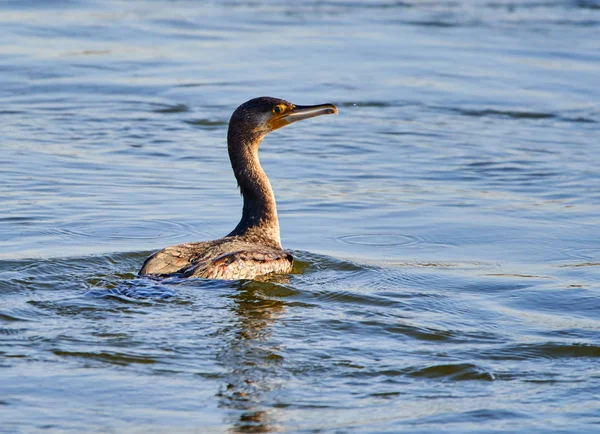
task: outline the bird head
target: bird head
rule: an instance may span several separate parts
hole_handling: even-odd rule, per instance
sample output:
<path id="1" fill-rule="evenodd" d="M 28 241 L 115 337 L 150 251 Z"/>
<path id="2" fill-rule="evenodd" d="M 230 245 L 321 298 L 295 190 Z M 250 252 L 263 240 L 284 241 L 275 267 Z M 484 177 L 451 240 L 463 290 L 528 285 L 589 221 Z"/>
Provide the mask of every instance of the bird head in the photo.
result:
<path id="1" fill-rule="evenodd" d="M 298 121 L 326 114 L 334 114 L 338 113 L 337 107 L 332 104 L 325 104 L 306 106 L 299 106 L 284 100 L 270 97 L 259 97 L 250 100 L 244 103 L 237 108 L 232 115 L 229 126 L 231 132 L 234 127 L 238 132 L 242 131 L 255 137 L 259 136 L 262 137 L 271 132 L 282 127 Z"/>

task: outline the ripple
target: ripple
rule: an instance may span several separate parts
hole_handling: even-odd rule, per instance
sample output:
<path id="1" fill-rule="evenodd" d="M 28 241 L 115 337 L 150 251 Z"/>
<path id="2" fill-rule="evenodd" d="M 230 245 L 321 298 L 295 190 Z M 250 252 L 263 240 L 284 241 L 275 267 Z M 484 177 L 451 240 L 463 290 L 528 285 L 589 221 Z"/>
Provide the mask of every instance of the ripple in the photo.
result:
<path id="1" fill-rule="evenodd" d="M 72 357 L 95 360 L 121 366 L 125 366 L 133 364 L 152 364 L 156 363 L 156 360 L 148 356 L 142 356 L 124 353 L 112 352 L 94 352 L 72 351 L 54 350 L 53 353 L 58 356 L 68 357 Z"/>
<path id="2" fill-rule="evenodd" d="M 177 289 L 179 286 L 192 287 L 205 290 L 209 290 L 214 288 L 213 281 L 202 279 L 173 277 L 165 278 L 155 278 L 148 276 L 138 278 L 120 279 L 116 276 L 108 276 L 105 278 L 91 281 L 94 287 L 86 293 L 87 296 L 111 299 L 126 304 L 144 304 L 154 301 L 169 301 L 177 295 Z M 177 299 L 177 304 L 189 304 L 189 301 L 182 299 Z M 215 281 L 217 286 L 227 285 L 222 281 Z"/>
<path id="3" fill-rule="evenodd" d="M 189 111 L 189 107 L 187 105 L 183 104 L 168 105 L 166 104 L 160 104 L 161 108 L 159 108 L 152 110 L 155 113 L 163 113 L 167 114 L 172 113 L 181 113 Z"/>
<path id="4" fill-rule="evenodd" d="M 240 289 L 244 289 L 250 291 L 255 294 L 261 294 L 268 297 L 286 298 L 296 296 L 302 294 L 302 292 L 292 287 L 276 283 L 276 281 L 259 281 L 250 280 L 242 282 Z"/>
<path id="5" fill-rule="evenodd" d="M 28 321 L 28 319 L 19 317 L 11 313 L 4 312 L 0 312 L 0 321 L 11 322 L 24 321 Z"/>
<path id="6" fill-rule="evenodd" d="M 578 123 L 595 123 L 599 122 L 595 119 L 586 115 L 578 116 L 559 115 L 554 113 L 519 110 L 482 109 L 474 109 L 450 108 L 449 110 L 453 111 L 465 116 L 476 117 L 498 117 L 518 120 L 529 119 L 533 120 L 550 119 L 556 119 L 567 122 Z"/>
<path id="7" fill-rule="evenodd" d="M 491 381 L 495 380 L 494 374 L 474 364 L 468 363 L 464 363 L 460 364 L 448 364 L 436 365 L 423 368 L 416 368 L 408 370 L 407 375 L 412 377 L 421 378 L 440 378 L 452 381 L 469 381 L 476 380 Z"/>
<path id="8" fill-rule="evenodd" d="M 45 314 L 37 310 L 32 309 L 20 308 L 11 309 L 0 311 L 0 320 L 8 323 L 15 322 L 20 322 L 35 321 L 39 320 L 39 316 L 44 316 Z"/>
<path id="9" fill-rule="evenodd" d="M 558 266 L 558 267 L 563 268 L 570 268 L 589 267 L 600 267 L 600 262 L 583 262 L 585 263 L 567 264 L 566 264 Z"/>
<path id="10" fill-rule="evenodd" d="M 491 371 L 473 363 L 450 363 L 448 364 L 442 364 L 426 366 L 412 366 L 404 368 L 388 368 L 372 370 L 362 369 L 362 366 L 355 366 L 360 369 L 344 372 L 345 376 L 358 378 L 389 377 L 406 377 L 430 379 L 435 379 L 443 381 L 496 381 L 496 377 Z"/>
<path id="11" fill-rule="evenodd" d="M 465 26 L 479 24 L 476 22 L 446 21 L 438 20 L 409 20 L 404 23 L 411 25 L 418 26 L 430 27 L 447 28 L 461 27 Z"/>
<path id="12" fill-rule="evenodd" d="M 128 285 L 122 284 L 110 289 L 96 289 L 92 290 L 87 293 L 89 296 L 106 298 L 127 304 L 139 304 L 146 300 L 166 300 L 176 295 L 176 291 L 170 288 L 162 287 L 150 287 L 139 285 Z"/>
<path id="13" fill-rule="evenodd" d="M 491 116 L 495 116 L 506 117 L 516 119 L 548 119 L 557 117 L 556 115 L 551 113 L 527 111 L 509 110 L 485 109 L 452 109 L 455 111 L 466 116 L 480 117 Z"/>
<path id="14" fill-rule="evenodd" d="M 488 343 L 497 342 L 498 338 L 494 334 L 483 332 L 464 332 L 426 327 L 404 324 L 399 324 L 395 325 L 384 325 L 384 329 L 390 333 L 395 334 L 400 334 L 411 337 L 418 340 L 427 341 L 441 341 L 459 343 L 487 342 Z"/>
<path id="15" fill-rule="evenodd" d="M 184 122 L 190 125 L 201 127 L 207 129 L 216 129 L 228 125 L 228 122 L 220 120 L 214 121 L 216 120 L 204 119 L 198 119 L 194 120 L 187 120 Z"/>
<path id="16" fill-rule="evenodd" d="M 333 291 L 331 289 L 322 292 L 318 291 L 314 293 L 314 297 L 323 301 L 339 303 L 348 303 L 360 305 L 381 306 L 386 306 L 391 308 L 395 306 L 403 306 L 406 304 L 399 300 L 391 300 L 385 297 L 344 290 Z"/>
<path id="17" fill-rule="evenodd" d="M 299 269 L 308 271 L 317 270 L 351 271 L 360 271 L 367 270 L 370 268 L 363 265 L 358 264 L 354 262 L 338 258 L 331 256 L 318 254 L 316 253 L 298 250 L 292 250 L 295 262 L 299 262 Z"/>
<path id="18" fill-rule="evenodd" d="M 598 123 L 598 120 L 587 117 L 581 116 L 577 117 L 573 117 L 563 118 L 564 119 L 574 123 Z"/>
<path id="19" fill-rule="evenodd" d="M 109 222 L 101 223 L 97 222 L 96 226 L 82 229 L 62 228 L 50 228 L 44 233 L 57 235 L 65 240 L 71 240 L 92 239 L 96 242 L 111 242 L 115 240 L 149 240 L 156 239 L 159 235 L 161 238 L 172 239 L 184 235 L 207 237 L 206 233 L 200 230 L 194 225 L 188 223 L 170 220 L 147 220 L 142 222 L 140 221 L 124 222 L 127 226 L 117 231 Z"/>
<path id="20" fill-rule="evenodd" d="M 504 273 L 486 273 L 488 274 L 484 274 L 484 276 L 495 277 L 519 278 L 520 279 L 553 279 L 552 277 L 546 276 L 530 275 L 526 274 Z"/>
<path id="21" fill-rule="evenodd" d="M 482 356 L 488 359 L 495 360 L 526 360 L 540 358 L 551 359 L 574 358 L 585 358 L 587 357 L 596 358 L 600 357 L 600 346 L 588 344 L 568 344 L 546 343 L 544 344 L 532 344 L 512 345 L 490 351 L 483 352 Z"/>
<path id="22" fill-rule="evenodd" d="M 484 266 L 489 266 L 489 263 L 478 262 L 474 261 L 450 262 L 420 262 L 398 261 L 386 261 L 385 265 L 390 267 L 413 268 L 448 268 L 450 269 L 455 268 L 459 268 L 463 270 L 470 269 L 478 269 Z"/>
<path id="23" fill-rule="evenodd" d="M 600 248 L 576 248 L 574 249 L 570 249 L 563 252 L 567 257 L 580 260 L 589 261 L 589 263 L 594 263 L 594 260 L 600 258 Z"/>
<path id="24" fill-rule="evenodd" d="M 377 247 L 375 246 L 384 247 L 399 246 L 403 247 L 416 248 L 423 246 L 446 247 L 450 247 L 452 245 L 438 242 L 422 237 L 408 235 L 379 233 L 380 234 L 353 234 L 341 236 L 337 238 L 337 241 L 344 244 Z"/>
<path id="25" fill-rule="evenodd" d="M 9 336 L 16 336 L 21 335 L 25 332 L 24 331 L 23 329 L 13 329 L 0 327 L 0 335 Z"/>

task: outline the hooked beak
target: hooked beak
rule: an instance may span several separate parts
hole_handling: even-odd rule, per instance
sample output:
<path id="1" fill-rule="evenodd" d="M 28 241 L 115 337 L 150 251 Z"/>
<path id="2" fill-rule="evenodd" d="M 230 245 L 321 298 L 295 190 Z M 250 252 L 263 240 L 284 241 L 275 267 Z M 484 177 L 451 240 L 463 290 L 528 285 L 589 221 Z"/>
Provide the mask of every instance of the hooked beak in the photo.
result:
<path id="1" fill-rule="evenodd" d="M 336 106 L 332 104 L 320 104 L 322 105 L 302 106 L 295 106 L 290 110 L 275 118 L 270 121 L 273 129 L 277 129 L 294 122 L 326 114 L 337 114 L 338 110 Z"/>

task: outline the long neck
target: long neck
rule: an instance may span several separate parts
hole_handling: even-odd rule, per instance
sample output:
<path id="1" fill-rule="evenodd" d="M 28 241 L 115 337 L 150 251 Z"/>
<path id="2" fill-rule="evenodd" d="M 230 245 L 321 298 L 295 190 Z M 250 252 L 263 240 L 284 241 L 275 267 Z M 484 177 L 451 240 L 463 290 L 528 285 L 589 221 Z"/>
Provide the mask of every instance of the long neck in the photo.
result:
<path id="1" fill-rule="evenodd" d="M 278 247 L 281 247 L 279 226 L 275 199 L 271 185 L 265 173 L 260 164 L 258 156 L 258 148 L 264 136 L 244 137 L 231 131 L 228 135 L 228 148 L 232 167 L 243 197 L 243 210 L 241 220 L 229 236 L 247 236 L 254 242 L 261 242 Z"/>

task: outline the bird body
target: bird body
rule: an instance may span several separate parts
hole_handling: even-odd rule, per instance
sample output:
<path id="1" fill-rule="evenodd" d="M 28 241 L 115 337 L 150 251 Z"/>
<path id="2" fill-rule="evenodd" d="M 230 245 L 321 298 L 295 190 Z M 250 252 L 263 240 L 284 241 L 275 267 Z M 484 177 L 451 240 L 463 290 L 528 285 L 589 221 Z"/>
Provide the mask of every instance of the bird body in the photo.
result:
<path id="1" fill-rule="evenodd" d="M 293 264 L 293 259 L 292 255 L 280 248 L 249 242 L 240 237 L 233 236 L 211 241 L 185 243 L 165 248 L 148 258 L 142 267 L 140 274 L 144 275 L 148 274 L 162 276 L 176 275 L 180 277 L 195 277 L 232 280 L 237 279 L 251 279 L 257 276 L 273 273 L 281 274 L 290 272 Z"/>
<path id="2" fill-rule="evenodd" d="M 239 279 L 252 279 L 258 276 L 274 273 L 280 274 L 291 272 L 294 257 L 282 248 L 275 199 L 270 183 L 258 160 L 258 150 L 263 138 L 270 132 L 296 121 L 320 115 L 337 113 L 337 108 L 331 104 L 311 106 L 297 106 L 286 101 L 268 97 L 260 97 L 248 101 L 237 108 L 231 118 L 228 131 L 228 150 L 233 170 L 244 201 L 241 220 L 231 233 L 217 240 L 185 243 L 168 247 L 153 254 L 143 264 L 139 274 L 162 277 L 171 276 L 234 280 Z"/>

